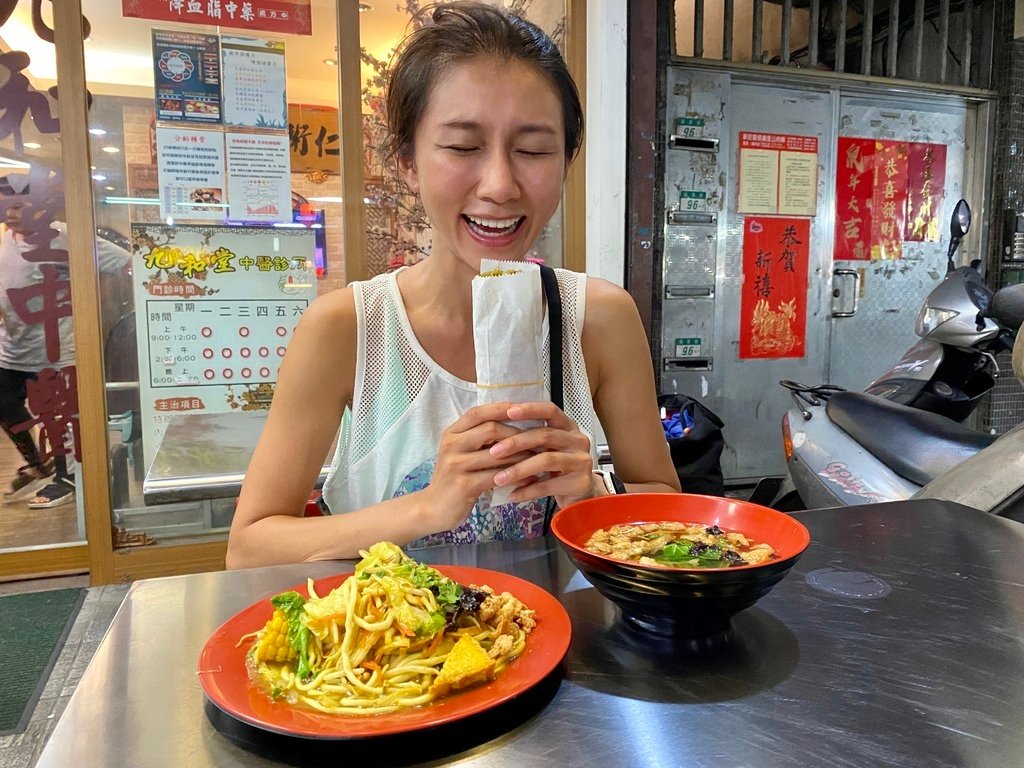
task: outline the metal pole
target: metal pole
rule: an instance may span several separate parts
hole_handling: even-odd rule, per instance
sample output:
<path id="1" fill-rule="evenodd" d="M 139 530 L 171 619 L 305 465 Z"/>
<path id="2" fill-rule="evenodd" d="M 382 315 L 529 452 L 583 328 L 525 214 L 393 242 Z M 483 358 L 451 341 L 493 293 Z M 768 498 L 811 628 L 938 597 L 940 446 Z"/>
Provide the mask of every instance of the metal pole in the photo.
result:
<path id="1" fill-rule="evenodd" d="M 809 28 L 808 32 L 809 64 L 810 68 L 817 68 L 818 62 L 818 41 L 820 22 L 820 4 L 819 0 L 811 0 L 809 12 Z"/>
<path id="2" fill-rule="evenodd" d="M 784 67 L 790 65 L 790 40 L 792 20 L 792 0 L 784 0 L 782 11 L 782 30 L 781 53 L 781 62 Z"/>
<path id="3" fill-rule="evenodd" d="M 763 9 L 763 0 L 753 0 L 752 42 L 751 55 L 751 63 L 760 63 L 762 54 Z"/>
<path id="4" fill-rule="evenodd" d="M 964 36 L 962 66 L 962 85 L 966 86 L 970 86 L 971 65 L 973 34 L 973 2 L 965 2 L 963 13 L 963 32 Z"/>
<path id="5" fill-rule="evenodd" d="M 939 26 L 940 46 L 940 62 L 939 83 L 946 83 L 946 79 L 948 60 L 949 30 L 949 0 L 940 0 L 940 22 Z"/>
<path id="6" fill-rule="evenodd" d="M 864 5 L 862 21 L 862 45 L 861 68 L 861 74 L 866 75 L 871 75 L 872 40 L 873 36 L 873 0 L 864 0 Z"/>
<path id="7" fill-rule="evenodd" d="M 845 72 L 845 66 L 846 39 L 847 29 L 847 0 L 838 0 L 838 21 L 835 46 L 836 46 L 835 62 L 834 67 L 836 72 Z"/>
<path id="8" fill-rule="evenodd" d="M 920 82 L 921 78 L 923 54 L 923 41 L 925 4 L 924 0 L 916 0 L 915 4 L 914 25 L 914 77 L 915 81 Z"/>
<path id="9" fill-rule="evenodd" d="M 887 46 L 887 61 L 886 72 L 888 77 L 895 78 L 897 70 L 899 23 L 900 0 L 890 0 L 889 22 Z"/>
<path id="10" fill-rule="evenodd" d="M 733 31 L 734 9 L 734 0 L 725 0 L 724 8 L 723 27 L 723 61 L 731 61 L 733 57 Z"/>
<path id="11" fill-rule="evenodd" d="M 694 57 L 699 58 L 703 58 L 703 37 L 704 15 L 704 0 L 695 0 L 694 11 Z"/>

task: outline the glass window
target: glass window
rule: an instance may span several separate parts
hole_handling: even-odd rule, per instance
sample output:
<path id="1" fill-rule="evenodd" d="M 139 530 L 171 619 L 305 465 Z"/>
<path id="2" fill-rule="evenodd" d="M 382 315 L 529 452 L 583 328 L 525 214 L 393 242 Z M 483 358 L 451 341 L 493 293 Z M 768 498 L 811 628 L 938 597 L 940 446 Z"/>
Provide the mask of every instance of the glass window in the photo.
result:
<path id="1" fill-rule="evenodd" d="M 33 28 L 31 3 L 21 3 L 7 11 L 0 32 L 0 204 L 3 216 L 0 222 L 0 423 L 6 436 L 0 438 L 0 550 L 80 542 L 85 539 L 84 520 L 76 482 L 80 480 L 77 386 L 61 157 L 61 129 L 58 112 L 54 47 Z M 97 233 L 98 251 L 107 245 L 103 233 Z M 44 26 L 53 27 L 49 19 L 42 19 Z"/>

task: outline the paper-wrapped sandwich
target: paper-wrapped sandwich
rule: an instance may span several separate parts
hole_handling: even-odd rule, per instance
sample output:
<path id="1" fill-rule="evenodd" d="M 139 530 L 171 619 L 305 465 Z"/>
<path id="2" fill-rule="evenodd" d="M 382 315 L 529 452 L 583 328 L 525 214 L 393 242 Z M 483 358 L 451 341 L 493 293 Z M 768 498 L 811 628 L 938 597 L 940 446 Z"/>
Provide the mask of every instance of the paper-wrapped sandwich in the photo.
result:
<path id="1" fill-rule="evenodd" d="M 550 399 L 544 377 L 543 350 L 545 323 L 539 266 L 535 263 L 482 260 L 481 274 L 473 279 L 473 319 L 478 395 L 478 404 L 501 402 L 542 402 Z M 506 503 L 508 496 L 499 489 L 492 494 L 492 505 Z M 509 422 L 514 426 L 524 429 L 540 426 L 542 422 Z"/>

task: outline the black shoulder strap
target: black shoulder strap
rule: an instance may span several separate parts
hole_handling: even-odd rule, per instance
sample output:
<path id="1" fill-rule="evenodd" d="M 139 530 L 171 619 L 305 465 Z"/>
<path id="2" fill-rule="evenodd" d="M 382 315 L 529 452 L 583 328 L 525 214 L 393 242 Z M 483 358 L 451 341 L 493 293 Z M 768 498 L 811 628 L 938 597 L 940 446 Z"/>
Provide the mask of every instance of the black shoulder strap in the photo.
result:
<path id="1" fill-rule="evenodd" d="M 551 267 L 541 264 L 540 269 L 542 284 L 547 303 L 549 326 L 550 389 L 551 400 L 560 408 L 564 410 L 563 393 L 562 316 L 562 303 L 555 272 Z"/>

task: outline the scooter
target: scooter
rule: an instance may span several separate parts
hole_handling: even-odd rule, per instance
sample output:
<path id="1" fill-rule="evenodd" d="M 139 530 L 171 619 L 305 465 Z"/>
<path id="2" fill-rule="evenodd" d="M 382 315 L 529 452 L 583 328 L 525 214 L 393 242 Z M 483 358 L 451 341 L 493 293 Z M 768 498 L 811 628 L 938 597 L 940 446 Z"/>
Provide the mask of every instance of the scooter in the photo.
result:
<path id="1" fill-rule="evenodd" d="M 950 226 L 951 241 L 947 255 L 947 276 L 927 297 L 918 317 L 916 331 L 923 338 L 890 370 L 874 381 L 864 393 L 848 392 L 832 384 L 808 387 L 787 381 L 780 382 L 790 390 L 796 405 L 783 418 L 783 438 L 789 474 L 771 503 L 779 508 L 840 506 L 909 498 L 934 479 L 993 443 L 996 437 L 970 430 L 957 422 L 966 418 L 995 383 L 991 369 L 998 375 L 995 353 L 1012 347 L 1013 334 L 1024 321 L 1024 285 L 1009 286 L 993 293 L 985 284 L 975 265 L 957 268 L 952 257 L 970 226 L 970 209 L 963 199 L 955 207 Z"/>
<path id="2" fill-rule="evenodd" d="M 799 409 L 789 411 L 783 419 L 783 434 L 790 481 L 807 508 L 843 506 L 918 498 L 943 498 L 1024 522 L 1024 422 L 1001 436 L 974 431 L 951 419 L 863 393 L 839 391 L 806 408 L 812 417 L 806 421 Z M 1018 334 L 1015 352 L 1015 373 L 1024 385 L 1024 334 Z M 794 509 L 791 500 L 779 508 Z"/>

